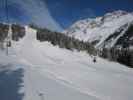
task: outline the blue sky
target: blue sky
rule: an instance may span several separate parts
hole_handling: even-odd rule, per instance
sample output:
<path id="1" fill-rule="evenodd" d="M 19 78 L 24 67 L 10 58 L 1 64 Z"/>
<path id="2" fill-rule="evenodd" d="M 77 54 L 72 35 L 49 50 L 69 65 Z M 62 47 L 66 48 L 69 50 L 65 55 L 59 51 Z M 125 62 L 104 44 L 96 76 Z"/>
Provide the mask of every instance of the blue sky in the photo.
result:
<path id="1" fill-rule="evenodd" d="M 61 28 L 60 26 L 54 19 L 51 15 L 51 13 L 50 13 L 46 3 L 44 0 L 7 0 L 7 2 L 6 4 L 6 0 L 0 0 L 0 21 L 3 22 L 15 23 L 22 24 L 28 24 L 33 23 L 41 27 L 44 27 L 54 31 L 60 31 L 62 30 L 62 26 Z M 8 20 L 6 19 L 8 14 L 8 17 L 9 15 Z"/>
<path id="2" fill-rule="evenodd" d="M 129 11 L 129 12 L 133 11 L 133 0 L 46 0 L 46 1 L 48 5 L 49 10 L 50 10 L 52 15 L 61 26 L 65 28 L 69 27 L 71 24 L 80 19 L 89 18 L 87 17 L 92 17 L 101 16 L 108 12 L 111 12 L 117 10 L 122 10 Z"/>
<path id="3" fill-rule="evenodd" d="M 61 28 L 61 27 L 65 29 L 72 25 L 75 21 L 82 19 L 89 18 L 89 17 L 92 18 L 98 16 L 102 16 L 106 13 L 108 12 L 112 12 L 116 10 L 123 10 L 131 12 L 133 12 L 133 0 L 8 0 L 8 2 L 9 16 L 13 19 L 10 21 L 16 22 L 20 22 L 20 21 L 24 23 L 33 22 L 35 21 L 41 23 L 41 26 L 43 22 L 44 23 L 47 25 L 44 25 L 45 27 L 49 25 L 50 27 L 57 26 Z M 5 20 L 5 0 L 0 0 L 0 21 L 3 20 L 1 21 Z M 53 19 L 53 18 L 56 20 L 55 22 Z M 48 7 L 48 11 L 47 9 Z M 50 11 L 50 15 L 49 13 Z"/>

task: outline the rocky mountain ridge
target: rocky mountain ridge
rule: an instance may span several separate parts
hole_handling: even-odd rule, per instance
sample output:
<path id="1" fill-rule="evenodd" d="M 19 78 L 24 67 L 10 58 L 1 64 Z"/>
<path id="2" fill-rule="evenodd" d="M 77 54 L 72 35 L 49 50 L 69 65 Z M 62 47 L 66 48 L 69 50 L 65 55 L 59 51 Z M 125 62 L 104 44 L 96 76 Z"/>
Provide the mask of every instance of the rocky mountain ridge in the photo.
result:
<path id="1" fill-rule="evenodd" d="M 83 20 L 78 21 L 69 28 L 68 29 L 64 31 L 64 33 L 75 38 L 92 43 L 95 47 L 100 48 L 106 47 L 107 48 L 111 48 L 115 46 L 123 47 L 121 46 L 125 45 L 121 42 L 123 41 L 127 42 L 128 43 L 130 39 L 130 44 L 133 44 L 131 43 L 132 41 L 133 35 L 132 33 L 133 31 L 131 31 L 133 26 L 133 13 L 131 13 L 119 10 L 120 11 L 115 11 L 111 13 L 108 13 L 101 17 L 98 17 L 94 19 L 90 19 L 90 18 Z M 126 40 L 121 38 L 126 36 L 130 38 L 127 39 L 127 41 L 125 41 Z"/>

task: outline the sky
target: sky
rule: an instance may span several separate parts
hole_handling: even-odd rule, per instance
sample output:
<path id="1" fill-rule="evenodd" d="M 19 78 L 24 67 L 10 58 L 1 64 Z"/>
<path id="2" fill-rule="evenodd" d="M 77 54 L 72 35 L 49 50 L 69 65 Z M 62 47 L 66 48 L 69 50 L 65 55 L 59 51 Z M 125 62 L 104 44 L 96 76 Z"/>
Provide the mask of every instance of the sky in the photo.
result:
<path id="1" fill-rule="evenodd" d="M 61 27 L 54 19 L 51 15 L 51 13 L 50 13 L 46 3 L 44 0 L 4 0 L 0 0 L 0 21 L 3 22 L 10 23 L 27 24 L 33 23 L 39 26 L 44 28 L 44 27 L 54 31 L 62 31 L 62 28 Z M 8 20 L 7 18 L 8 15 Z M 5 2 L 7 1 L 7 3 Z"/>
<path id="2" fill-rule="evenodd" d="M 102 16 L 106 13 L 108 12 L 112 12 L 116 10 L 122 10 L 130 12 L 133 12 L 133 0 L 44 0 L 47 2 L 49 10 L 50 10 L 51 14 L 55 19 L 63 28 L 67 28 L 72 25 L 75 21 L 82 19 L 89 18 L 93 18 L 97 16 Z"/>
<path id="3" fill-rule="evenodd" d="M 45 27 L 49 26 L 51 30 L 52 29 L 55 28 L 55 30 L 61 30 L 66 29 L 72 25 L 72 24 L 81 19 L 90 18 L 94 18 L 98 16 L 103 16 L 104 14 L 118 10 L 122 10 L 130 12 L 133 12 L 133 0 L 8 0 L 9 17 L 11 17 L 13 22 L 18 22 L 20 21 L 24 23 L 31 22 L 35 22 L 41 25 L 42 26 L 44 25 Z M 0 21 L 5 19 L 5 0 L 0 0 Z"/>

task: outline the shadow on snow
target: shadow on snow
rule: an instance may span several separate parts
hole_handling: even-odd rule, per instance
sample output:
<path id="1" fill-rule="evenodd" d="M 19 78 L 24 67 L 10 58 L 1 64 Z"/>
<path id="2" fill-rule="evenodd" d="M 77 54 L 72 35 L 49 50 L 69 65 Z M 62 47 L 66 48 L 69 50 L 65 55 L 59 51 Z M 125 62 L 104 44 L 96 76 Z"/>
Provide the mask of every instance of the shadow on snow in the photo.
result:
<path id="1" fill-rule="evenodd" d="M 3 69 L 1 70 L 0 71 L 0 100 L 22 100 L 24 95 L 24 93 L 19 93 L 20 89 L 23 87 L 22 82 L 23 84 L 23 79 L 22 79 L 24 75 L 23 74 L 24 70 L 21 68 L 17 69 L 13 71 L 7 68 L 10 68 L 12 65 L 1 66 L 0 64 L 0 69 Z"/>

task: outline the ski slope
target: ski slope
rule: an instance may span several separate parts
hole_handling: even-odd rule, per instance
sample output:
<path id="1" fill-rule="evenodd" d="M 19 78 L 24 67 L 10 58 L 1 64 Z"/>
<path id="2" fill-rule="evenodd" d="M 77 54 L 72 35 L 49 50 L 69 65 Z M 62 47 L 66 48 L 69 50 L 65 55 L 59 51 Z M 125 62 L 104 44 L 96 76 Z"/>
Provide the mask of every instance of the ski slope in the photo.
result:
<path id="1" fill-rule="evenodd" d="M 0 64 L 0 99 L 3 100 L 69 100 L 82 100 L 80 99 L 86 100 L 90 99 L 93 100 L 97 100 L 95 97 L 82 93 L 81 92 L 74 89 L 73 88 L 62 84 L 57 81 L 55 80 L 57 79 L 50 78 L 42 74 L 31 66 L 23 62 L 24 63 L 13 61 L 12 58 L 8 58 L 4 56 L 4 60 L 11 60 L 8 62 L 4 62 L 1 60 L 0 60 L 2 64 Z M 39 95 L 42 94 L 42 96 Z"/>
<path id="2" fill-rule="evenodd" d="M 21 41 L 13 43 L 13 47 L 11 48 L 10 57 L 7 57 L 3 54 L 1 54 L 0 63 L 1 64 L 7 65 L 12 64 L 14 69 L 22 68 L 24 71 L 22 81 L 23 79 L 22 86 L 19 92 L 24 94 L 24 98 L 23 96 L 22 100 L 41 100 L 42 97 L 47 98 L 44 100 L 132 100 L 133 96 L 133 85 L 132 87 L 133 81 L 133 70 L 129 69 L 123 65 L 105 60 L 97 57 L 97 63 L 93 63 L 91 56 L 84 52 L 71 51 L 64 49 L 62 49 L 47 42 L 42 42 L 42 43 L 36 40 L 36 30 L 34 30 L 28 27 L 26 27 L 26 35 Z M 44 96 L 39 96 L 40 93 L 44 94 L 42 95 Z"/>

